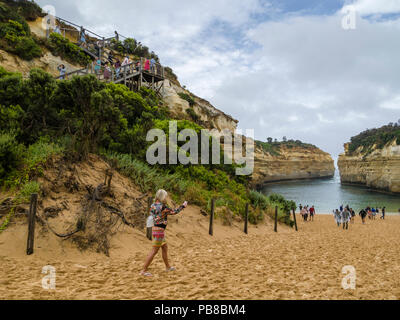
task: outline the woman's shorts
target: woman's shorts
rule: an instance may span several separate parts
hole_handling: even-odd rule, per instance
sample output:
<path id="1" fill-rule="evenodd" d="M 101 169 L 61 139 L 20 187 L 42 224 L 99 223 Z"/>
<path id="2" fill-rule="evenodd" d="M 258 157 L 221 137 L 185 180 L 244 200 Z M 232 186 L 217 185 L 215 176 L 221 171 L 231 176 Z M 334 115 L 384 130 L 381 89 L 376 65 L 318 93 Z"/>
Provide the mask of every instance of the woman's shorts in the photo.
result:
<path id="1" fill-rule="evenodd" d="M 163 247 L 166 243 L 165 236 L 165 229 L 157 227 L 153 227 L 152 231 L 153 243 L 153 247 L 159 248 Z"/>

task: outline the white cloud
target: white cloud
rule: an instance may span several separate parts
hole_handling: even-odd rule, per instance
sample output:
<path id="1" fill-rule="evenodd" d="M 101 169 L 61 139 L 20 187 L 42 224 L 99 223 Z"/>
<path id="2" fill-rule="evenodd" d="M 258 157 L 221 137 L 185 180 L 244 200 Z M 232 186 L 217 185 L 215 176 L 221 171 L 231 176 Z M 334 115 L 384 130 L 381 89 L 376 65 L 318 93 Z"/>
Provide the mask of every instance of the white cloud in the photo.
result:
<path id="1" fill-rule="evenodd" d="M 400 95 L 393 98 L 382 102 L 380 106 L 381 108 L 385 109 L 396 110 L 400 110 Z"/>
<path id="2" fill-rule="evenodd" d="M 357 0 L 353 3 L 352 3 L 357 11 L 358 12 L 363 15 L 378 14 L 396 13 L 400 12 L 400 1 L 398 0 Z"/>

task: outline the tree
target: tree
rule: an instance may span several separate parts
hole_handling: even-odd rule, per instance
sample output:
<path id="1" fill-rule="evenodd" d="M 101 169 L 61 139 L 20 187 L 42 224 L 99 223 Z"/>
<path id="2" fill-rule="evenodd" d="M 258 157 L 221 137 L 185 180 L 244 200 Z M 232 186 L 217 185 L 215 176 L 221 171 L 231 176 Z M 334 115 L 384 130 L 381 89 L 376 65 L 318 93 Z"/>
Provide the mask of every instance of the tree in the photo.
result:
<path id="1" fill-rule="evenodd" d="M 272 137 L 268 137 L 267 140 L 267 142 L 271 144 L 273 142 L 273 138 Z"/>
<path id="2" fill-rule="evenodd" d="M 113 99 L 110 93 L 106 88 L 105 84 L 101 83 L 94 76 L 90 75 L 89 76 L 75 77 L 70 81 L 66 81 L 60 82 L 57 90 L 55 93 L 54 105 L 58 106 L 60 112 L 63 116 L 66 125 L 68 125 L 68 131 L 74 135 L 75 148 L 83 159 L 91 152 L 96 152 L 100 142 L 106 134 L 111 134 L 118 130 L 119 126 L 125 126 L 121 122 L 123 118 L 119 109 L 115 107 Z"/>

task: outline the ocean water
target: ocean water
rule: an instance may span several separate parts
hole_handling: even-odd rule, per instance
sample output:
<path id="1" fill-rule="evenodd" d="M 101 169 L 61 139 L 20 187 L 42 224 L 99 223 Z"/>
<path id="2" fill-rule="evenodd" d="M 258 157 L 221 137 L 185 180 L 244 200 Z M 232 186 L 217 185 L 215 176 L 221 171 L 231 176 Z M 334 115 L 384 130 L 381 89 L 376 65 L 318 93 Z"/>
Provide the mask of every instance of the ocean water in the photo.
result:
<path id="1" fill-rule="evenodd" d="M 343 204 L 344 206 L 348 205 L 354 209 L 357 214 L 363 208 L 368 206 L 381 208 L 385 206 L 388 213 L 399 214 L 400 204 L 400 195 L 396 195 L 377 192 L 364 187 L 354 186 L 342 186 L 340 182 L 340 177 L 337 172 L 335 177 L 330 179 L 310 180 L 293 181 L 273 183 L 265 185 L 261 191 L 267 195 L 274 193 L 281 194 L 287 199 L 295 201 L 297 205 L 301 204 L 303 205 L 315 206 L 317 213 L 331 213 L 333 209 L 337 209 Z"/>

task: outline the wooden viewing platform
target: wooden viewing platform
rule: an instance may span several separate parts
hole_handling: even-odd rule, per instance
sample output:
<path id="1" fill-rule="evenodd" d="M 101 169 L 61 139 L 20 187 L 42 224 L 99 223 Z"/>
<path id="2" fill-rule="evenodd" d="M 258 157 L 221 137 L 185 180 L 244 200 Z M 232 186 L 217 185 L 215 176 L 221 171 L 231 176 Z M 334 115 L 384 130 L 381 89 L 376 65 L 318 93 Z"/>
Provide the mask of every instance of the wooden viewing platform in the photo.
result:
<path id="1" fill-rule="evenodd" d="M 91 74 L 95 75 L 99 81 L 109 82 L 126 85 L 130 90 L 137 91 L 144 86 L 153 89 L 158 95 L 164 87 L 164 67 L 157 63 L 149 70 L 144 70 L 144 66 L 146 59 L 142 58 L 140 59 L 121 67 L 118 74 L 114 68 L 111 68 L 111 77 L 109 80 L 104 78 L 103 73 L 96 74 L 93 63 L 86 68 L 81 69 L 68 73 L 63 76 L 56 77 L 56 80 L 64 79 L 66 80 L 71 78 L 74 76 L 81 76 Z M 138 61 L 141 65 L 137 66 Z"/>
<path id="2" fill-rule="evenodd" d="M 81 76 L 91 74 L 95 75 L 99 81 L 109 82 L 126 85 L 130 90 L 137 91 L 143 86 L 153 89 L 158 95 L 164 87 L 165 73 L 164 67 L 160 64 L 156 63 L 148 70 L 145 69 L 146 58 L 140 58 L 140 60 L 136 60 L 131 63 L 119 68 L 119 73 L 112 65 L 111 70 L 111 79 L 105 79 L 102 71 L 96 74 L 94 67 L 95 63 L 93 63 L 84 68 L 67 73 L 63 76 L 56 77 L 57 80 L 64 79 L 69 79 L 74 76 Z M 72 28 L 60 28 L 60 31 L 63 32 L 64 37 L 66 36 L 65 31 L 73 32 L 77 32 L 77 41 L 76 45 L 80 47 L 84 52 L 94 59 L 99 60 L 97 59 L 108 61 L 108 57 L 105 57 L 105 49 L 113 50 L 109 48 L 113 39 L 118 40 L 125 37 L 115 32 L 116 37 L 106 38 L 62 18 L 56 17 L 57 20 L 65 25 L 70 25 Z M 80 40 L 81 35 L 84 31 L 85 34 L 91 34 L 94 41 L 86 41 L 86 47 L 81 45 Z M 100 46 L 96 44 L 100 42 Z M 79 29 L 73 29 L 74 27 Z M 104 70 L 102 66 L 101 70 Z"/>

